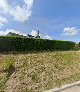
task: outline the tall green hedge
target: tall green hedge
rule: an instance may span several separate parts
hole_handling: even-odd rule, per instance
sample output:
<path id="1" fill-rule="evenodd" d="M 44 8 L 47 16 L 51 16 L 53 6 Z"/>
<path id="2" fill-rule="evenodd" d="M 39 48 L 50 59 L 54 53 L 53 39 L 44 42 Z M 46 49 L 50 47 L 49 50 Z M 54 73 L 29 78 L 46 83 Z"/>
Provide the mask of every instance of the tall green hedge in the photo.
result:
<path id="1" fill-rule="evenodd" d="M 0 39 L 0 51 L 27 51 L 34 50 L 38 51 L 45 50 L 69 50 L 74 49 L 75 45 L 75 43 L 73 42 L 66 41 L 52 40 L 39 39 L 29 38 L 16 37 L 6 36 L 1 36 Z"/>

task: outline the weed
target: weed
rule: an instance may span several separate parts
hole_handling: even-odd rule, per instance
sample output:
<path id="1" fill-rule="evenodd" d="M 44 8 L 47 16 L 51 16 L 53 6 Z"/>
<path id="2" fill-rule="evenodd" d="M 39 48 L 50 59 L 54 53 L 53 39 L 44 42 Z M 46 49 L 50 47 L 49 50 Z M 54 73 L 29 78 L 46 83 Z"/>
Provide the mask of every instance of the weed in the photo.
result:
<path id="1" fill-rule="evenodd" d="M 31 77 L 32 81 L 34 82 L 38 82 L 38 75 L 35 73 L 33 73 Z"/>
<path id="2" fill-rule="evenodd" d="M 10 69 L 14 67 L 15 67 L 15 61 L 11 58 L 6 57 L 2 65 L 3 66 L 3 70 L 5 70 L 5 71 Z"/>

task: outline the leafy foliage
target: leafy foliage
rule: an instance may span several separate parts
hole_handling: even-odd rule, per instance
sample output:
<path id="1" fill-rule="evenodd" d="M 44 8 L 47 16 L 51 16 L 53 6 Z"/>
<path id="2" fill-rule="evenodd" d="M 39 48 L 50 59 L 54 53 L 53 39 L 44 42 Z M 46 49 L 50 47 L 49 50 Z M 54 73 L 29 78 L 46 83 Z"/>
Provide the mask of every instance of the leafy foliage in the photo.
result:
<path id="1" fill-rule="evenodd" d="M 35 38 L 37 39 L 30 38 L 26 38 L 20 37 L 14 36 L 16 37 L 12 36 L 13 37 L 5 36 L 6 37 L 1 36 L 0 39 L 0 51 L 29 51 L 33 50 L 37 51 L 46 50 L 69 50 L 74 49 L 75 45 L 75 44 L 76 43 L 67 41 L 53 40 L 39 39 Z"/>

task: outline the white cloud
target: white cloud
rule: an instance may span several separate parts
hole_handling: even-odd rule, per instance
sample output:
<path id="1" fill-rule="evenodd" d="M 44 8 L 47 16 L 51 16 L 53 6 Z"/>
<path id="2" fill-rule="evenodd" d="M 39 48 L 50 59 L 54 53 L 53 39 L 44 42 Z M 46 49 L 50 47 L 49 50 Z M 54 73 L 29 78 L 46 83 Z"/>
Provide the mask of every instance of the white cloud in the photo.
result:
<path id="1" fill-rule="evenodd" d="M 20 35 L 27 36 L 27 34 L 26 34 L 22 34 Z"/>
<path id="2" fill-rule="evenodd" d="M 6 17 L 8 15 L 13 17 L 13 19 L 20 22 L 24 22 L 27 21 L 30 16 L 31 16 L 32 12 L 31 10 L 33 5 L 33 0 L 24 0 L 24 5 L 22 7 L 18 4 L 14 6 L 12 3 L 10 6 L 9 1 L 10 0 L 0 0 L 0 14 L 3 14 L 3 17 L 6 13 Z M 14 0 L 13 3 L 15 2 Z M 18 2 L 18 1 L 17 0 L 17 2 Z"/>
<path id="3" fill-rule="evenodd" d="M 52 40 L 52 37 L 48 35 L 47 35 L 43 37 L 45 38 L 43 39 L 48 39 Z"/>
<path id="4" fill-rule="evenodd" d="M 32 30 L 31 35 L 33 36 L 37 36 L 38 35 L 38 31 L 34 30 Z M 39 33 L 39 36 L 41 36 L 43 35 Z"/>
<path id="5" fill-rule="evenodd" d="M 11 10 L 10 14 L 13 16 L 16 21 L 23 22 L 27 20 L 28 20 L 29 16 L 31 15 L 31 11 L 25 10 L 27 9 L 23 7 L 22 9 L 18 4 L 15 8 L 16 9 Z"/>
<path id="6" fill-rule="evenodd" d="M 19 5 L 17 5 L 14 10 L 11 11 L 11 15 L 14 16 L 14 19 L 20 21 L 20 22 L 24 22 L 26 19 L 26 10 L 21 8 Z"/>
<path id="7" fill-rule="evenodd" d="M 0 35 L 3 36 L 7 35 L 9 32 L 16 33 L 16 34 L 20 34 L 20 32 L 13 29 L 8 29 L 5 31 L 0 31 Z"/>
<path id="8" fill-rule="evenodd" d="M 7 14 L 9 10 L 9 6 L 7 0 L 0 0 L 0 27 L 3 26 L 4 26 L 4 24 L 8 22 L 7 17 L 6 19 L 3 15 Z"/>
<path id="9" fill-rule="evenodd" d="M 32 13 L 31 9 L 33 4 L 33 0 L 24 0 L 25 4 L 25 5 L 22 6 L 24 7 L 21 7 L 18 5 L 11 9 L 10 13 L 14 18 L 16 20 L 20 22 L 22 22 L 27 21 L 29 17 L 30 17 Z"/>
<path id="10" fill-rule="evenodd" d="M 31 35 L 33 36 L 37 36 L 37 31 L 33 30 L 32 29 Z"/>
<path id="11" fill-rule="evenodd" d="M 27 8 L 28 10 L 32 8 L 33 2 L 33 0 L 24 0 L 24 1 L 27 6 Z"/>
<path id="12" fill-rule="evenodd" d="M 9 5 L 7 0 L 0 0 L 0 13 L 4 13 L 8 12 L 9 8 Z"/>
<path id="13" fill-rule="evenodd" d="M 78 29 L 75 27 L 67 27 L 69 28 L 64 28 L 63 34 L 61 35 L 69 36 L 73 36 L 77 34 L 80 29 Z"/>
<path id="14" fill-rule="evenodd" d="M 7 23 L 8 21 L 6 18 L 2 17 L 0 17 L 0 27 L 4 25 L 4 23 Z"/>

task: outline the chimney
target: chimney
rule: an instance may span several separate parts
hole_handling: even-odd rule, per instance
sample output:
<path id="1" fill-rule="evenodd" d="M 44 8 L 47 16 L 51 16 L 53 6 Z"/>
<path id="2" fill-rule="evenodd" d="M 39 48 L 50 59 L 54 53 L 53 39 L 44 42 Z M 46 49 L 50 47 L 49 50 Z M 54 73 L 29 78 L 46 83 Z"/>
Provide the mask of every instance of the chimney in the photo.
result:
<path id="1" fill-rule="evenodd" d="M 39 35 L 39 29 L 37 35 L 38 37 Z"/>

